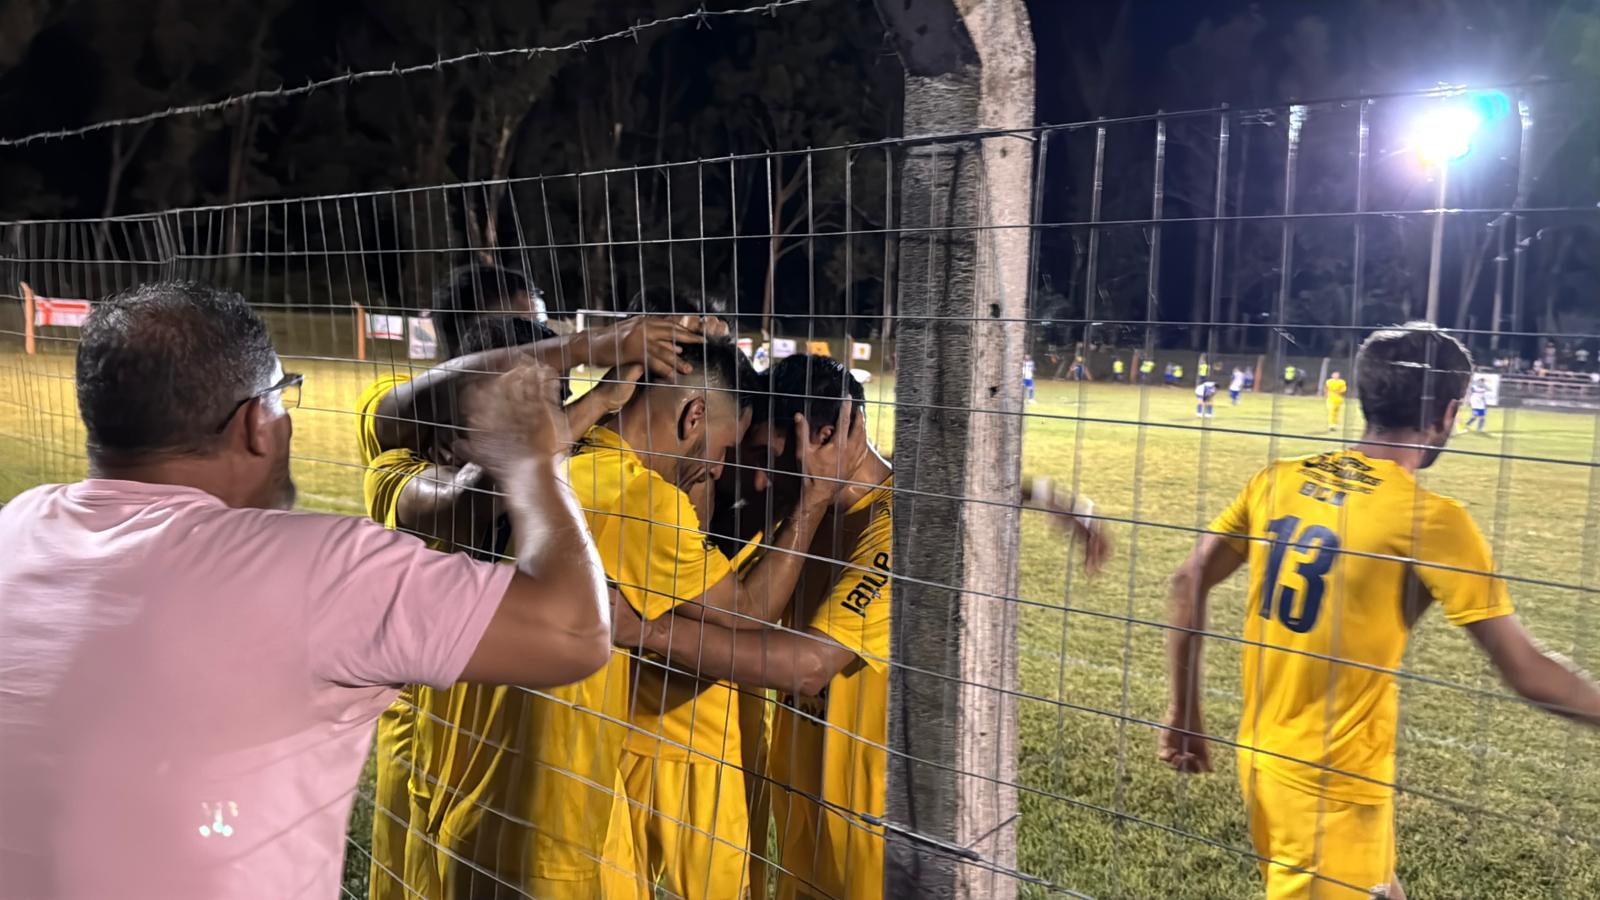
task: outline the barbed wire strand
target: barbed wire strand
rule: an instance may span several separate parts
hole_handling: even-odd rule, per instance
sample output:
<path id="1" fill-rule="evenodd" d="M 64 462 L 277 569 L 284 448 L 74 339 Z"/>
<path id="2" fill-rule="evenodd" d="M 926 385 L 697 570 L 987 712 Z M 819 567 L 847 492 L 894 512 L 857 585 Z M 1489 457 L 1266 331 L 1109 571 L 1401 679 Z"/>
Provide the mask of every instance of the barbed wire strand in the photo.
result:
<path id="1" fill-rule="evenodd" d="M 771 0 L 761 5 L 729 10 L 708 10 L 702 5 L 691 12 L 640 23 L 602 35 L 549 46 L 474 51 L 421 64 L 355 71 L 306 82 L 297 86 L 254 90 L 203 103 L 176 106 L 135 116 L 106 120 L 83 126 L 43 131 L 18 137 L 0 138 L 0 147 L 24 146 L 38 142 L 76 137 L 100 131 L 176 117 L 216 112 L 258 100 L 280 99 L 307 94 L 323 88 L 381 78 L 404 77 L 425 72 L 436 71 L 469 62 L 519 56 L 525 58 L 589 49 L 595 46 L 624 39 L 636 40 L 642 33 L 665 26 L 694 21 L 697 27 L 707 26 L 715 18 L 765 14 L 774 17 L 779 9 L 815 3 L 819 0 Z"/>

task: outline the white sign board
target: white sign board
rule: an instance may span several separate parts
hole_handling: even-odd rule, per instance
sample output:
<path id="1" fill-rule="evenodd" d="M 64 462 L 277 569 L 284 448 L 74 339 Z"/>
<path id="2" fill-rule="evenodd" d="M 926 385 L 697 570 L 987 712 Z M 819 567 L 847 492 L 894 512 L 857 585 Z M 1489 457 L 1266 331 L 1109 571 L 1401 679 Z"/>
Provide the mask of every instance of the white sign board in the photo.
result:
<path id="1" fill-rule="evenodd" d="M 872 349 L 871 344 L 862 342 L 851 342 L 851 357 L 852 361 L 867 361 L 872 359 Z"/>
<path id="2" fill-rule="evenodd" d="M 408 359 L 433 359 L 437 354 L 437 337 L 434 321 L 427 317 L 411 317 L 407 320 L 409 327 Z"/>
<path id="3" fill-rule="evenodd" d="M 795 355 L 797 348 L 796 341 L 792 339 L 774 338 L 771 343 L 771 357 L 775 360 L 780 360 Z"/>
<path id="4" fill-rule="evenodd" d="M 91 311 L 91 305 L 89 300 L 55 299 L 36 297 L 34 301 L 35 307 L 35 326 L 54 326 L 81 327 Z"/>
<path id="5" fill-rule="evenodd" d="M 404 324 L 404 317 L 399 315 L 368 313 L 367 318 L 367 337 L 374 339 L 401 340 L 405 339 Z"/>

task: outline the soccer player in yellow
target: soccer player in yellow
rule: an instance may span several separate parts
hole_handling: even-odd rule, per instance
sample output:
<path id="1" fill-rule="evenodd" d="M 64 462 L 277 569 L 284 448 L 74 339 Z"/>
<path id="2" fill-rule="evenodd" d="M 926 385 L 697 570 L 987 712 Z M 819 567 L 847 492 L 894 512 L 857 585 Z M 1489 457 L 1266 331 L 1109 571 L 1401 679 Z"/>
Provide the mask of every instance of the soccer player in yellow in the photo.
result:
<path id="1" fill-rule="evenodd" d="M 841 484 L 836 474 L 850 469 L 845 457 L 865 441 L 819 439 L 800 451 L 802 467 L 809 475 L 798 510 L 771 533 L 767 553 L 740 572 L 706 537 L 686 490 L 720 474 L 724 457 L 748 426 L 755 374 L 731 341 L 709 340 L 684 358 L 704 357 L 698 375 L 646 385 L 613 419 L 590 431 L 569 466 L 573 487 L 586 513 L 606 570 L 636 616 L 664 624 L 710 622 L 732 630 L 763 628 L 781 614 L 801 572 L 804 552 Z M 744 897 L 749 836 L 738 707 L 731 683 L 707 678 L 696 666 L 675 666 L 659 656 L 641 655 L 635 662 L 630 730 L 623 743 L 621 763 L 638 878 L 656 890 L 688 899 Z"/>
<path id="2" fill-rule="evenodd" d="M 1201 707 L 1201 650 L 1209 591 L 1248 560 L 1250 580 L 1242 649 L 1244 706 L 1238 730 L 1238 769 L 1254 846 L 1271 898 L 1404 897 L 1395 875 L 1394 786 L 1398 692 L 1394 674 L 1400 667 L 1410 629 L 1429 603 L 1438 602 L 1450 623 L 1465 627 L 1514 691 L 1554 712 L 1594 726 L 1600 725 L 1600 692 L 1591 680 L 1536 644 L 1518 621 L 1482 534 L 1461 504 L 1419 486 L 1415 473 L 1433 463 L 1448 440 L 1472 370 L 1469 355 L 1459 342 L 1425 322 L 1373 333 L 1359 350 L 1355 372 L 1367 432 L 1353 449 L 1276 462 L 1263 469 L 1213 523 L 1174 578 L 1169 599 L 1170 705 L 1159 757 L 1182 773 L 1210 771 Z"/>
<path id="3" fill-rule="evenodd" d="M 1330 432 L 1337 431 L 1345 402 L 1347 390 L 1347 384 L 1339 371 L 1334 371 L 1326 381 L 1324 386 L 1328 419 L 1328 428 Z"/>
<path id="4" fill-rule="evenodd" d="M 605 669 L 587 681 L 539 694 L 500 687 L 459 685 L 447 691 L 414 686 L 380 719 L 371 891 L 373 898 L 519 896 L 594 897 L 602 870 L 597 861 L 608 830 L 616 759 L 583 739 L 600 731 L 593 713 L 578 713 L 576 705 L 605 690 Z M 442 343 L 451 361 L 412 380 L 397 374 L 378 379 L 360 397 L 358 426 L 367 513 L 387 525 L 420 534 L 436 546 L 491 557 L 509 555 L 512 537 L 495 494 L 497 487 L 457 439 L 457 395 L 483 383 L 477 373 L 502 369 L 520 356 L 497 348 L 544 337 L 520 350 L 553 366 L 621 364 L 620 375 L 567 407 L 570 426 L 582 430 L 627 400 L 644 361 L 662 375 L 681 368 L 676 347 L 700 338 L 674 322 L 634 319 L 613 328 L 558 339 L 534 323 L 527 284 L 516 272 L 476 264 L 456 271 L 433 299 Z M 603 786 L 569 804 L 575 782 L 588 776 Z"/>
<path id="5" fill-rule="evenodd" d="M 634 642 L 706 677 L 730 679 L 746 691 L 775 690 L 781 698 L 773 722 L 766 772 L 777 839 L 775 868 L 779 898 L 874 898 L 883 893 L 883 835 L 867 818 L 883 815 L 887 758 L 890 599 L 892 571 L 892 466 L 868 445 L 849 455 L 855 461 L 839 477 L 844 483 L 807 549 L 808 558 L 782 622 L 770 628 L 732 630 L 706 621 L 656 619 L 646 623 L 620 609 L 616 621 L 619 644 Z M 719 522 L 748 533 L 739 510 L 782 517 L 806 504 L 805 458 L 840 432 L 866 435 L 864 390 L 835 359 L 801 355 L 782 359 L 769 372 L 770 401 L 761 404 L 740 448 L 740 467 L 723 480 L 739 482 L 737 490 L 724 490 L 722 499 L 738 498 L 735 510 L 720 509 Z M 1047 489 L 1032 481 L 1032 499 L 1054 509 Z M 1090 567 L 1097 568 L 1108 546 L 1095 535 Z M 751 823 L 760 847 L 767 822 Z"/>

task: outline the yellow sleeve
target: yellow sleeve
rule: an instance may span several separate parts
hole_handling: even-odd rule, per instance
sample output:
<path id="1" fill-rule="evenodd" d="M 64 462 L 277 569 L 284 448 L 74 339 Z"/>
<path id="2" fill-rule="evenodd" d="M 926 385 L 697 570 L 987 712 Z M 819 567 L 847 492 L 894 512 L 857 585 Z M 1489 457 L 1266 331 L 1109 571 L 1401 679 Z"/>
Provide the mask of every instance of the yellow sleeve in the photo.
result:
<path id="1" fill-rule="evenodd" d="M 887 501 L 875 509 L 871 520 L 860 536 L 828 599 L 813 612 L 807 627 L 824 634 L 854 653 L 868 666 L 879 673 L 888 669 L 892 543 L 891 508 Z"/>
<path id="2" fill-rule="evenodd" d="M 431 464 L 411 450 L 401 448 L 384 452 L 369 461 L 363 479 L 363 492 L 366 511 L 370 518 L 391 529 L 397 528 L 397 507 L 401 493 L 410 480 L 428 469 Z"/>
<path id="3" fill-rule="evenodd" d="M 380 377 L 362 391 L 357 403 L 358 446 L 363 464 L 370 466 L 383 451 L 378 442 L 376 432 L 376 409 L 383 397 L 396 386 L 411 380 L 409 375 L 392 374 Z"/>
<path id="4" fill-rule="evenodd" d="M 708 541 L 689 496 L 648 469 L 625 484 L 621 497 L 619 551 L 610 575 L 632 607 L 645 619 L 655 619 L 682 603 L 694 600 L 732 573 L 733 568 L 726 556 Z"/>
<path id="5" fill-rule="evenodd" d="M 1417 574 L 1435 601 L 1441 604 L 1449 623 L 1461 626 L 1488 619 L 1512 614 L 1513 610 L 1504 581 L 1494 576 L 1495 566 L 1489 546 L 1471 516 L 1459 502 L 1445 498 L 1433 496 L 1428 504 L 1413 556 L 1417 561 Z"/>
<path id="6" fill-rule="evenodd" d="M 1241 556 L 1248 556 L 1250 528 L 1250 513 L 1258 486 L 1267 470 L 1263 470 L 1251 479 L 1224 511 L 1214 518 L 1208 526 L 1208 531 L 1220 536 Z"/>

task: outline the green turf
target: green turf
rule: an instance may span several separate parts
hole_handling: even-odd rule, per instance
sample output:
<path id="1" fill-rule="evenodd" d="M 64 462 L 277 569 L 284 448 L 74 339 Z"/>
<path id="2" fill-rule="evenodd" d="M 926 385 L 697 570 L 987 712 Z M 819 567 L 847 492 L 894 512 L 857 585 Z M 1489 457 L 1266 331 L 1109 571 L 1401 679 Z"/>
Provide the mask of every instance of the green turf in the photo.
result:
<path id="1" fill-rule="evenodd" d="M 1233 898 L 1260 895 L 1259 878 L 1244 855 L 1247 839 L 1230 753 L 1218 752 L 1216 775 L 1181 779 L 1155 762 L 1153 731 L 1112 717 L 1158 720 L 1165 704 L 1160 630 L 1124 624 L 1118 617 L 1161 618 L 1167 576 L 1192 543 L 1192 532 L 1232 497 L 1258 466 L 1272 458 L 1328 447 L 1319 400 L 1249 394 L 1236 410 L 1223 399 L 1207 430 L 1197 430 L 1190 391 L 1044 382 L 1026 424 L 1024 470 L 1079 483 L 1104 515 L 1153 524 L 1113 526 L 1118 550 L 1111 570 L 1092 581 L 1067 564 L 1065 549 L 1037 513 L 1025 516 L 1021 565 L 1021 678 L 1019 866 L 1031 876 L 1097 897 Z M 1400 749 L 1400 875 L 1414 897 L 1600 897 L 1600 739 L 1510 700 L 1410 682 L 1403 685 Z M 1463 435 L 1454 444 L 1489 456 L 1446 455 L 1424 482 L 1465 501 L 1495 546 L 1503 572 L 1512 576 L 1595 585 L 1600 536 L 1584 534 L 1584 517 L 1600 498 L 1600 436 L 1590 415 L 1495 410 L 1489 436 Z M 0 499 L 41 480 L 68 480 L 82 473 L 81 430 L 74 417 L 68 356 L 23 357 L 0 354 Z M 383 365 L 295 359 L 289 367 L 308 372 L 302 411 L 296 413 L 296 474 L 305 508 L 359 514 L 360 488 L 350 411 L 357 393 Z M 1513 596 L 1530 627 L 1552 647 L 1593 663 L 1595 595 L 1513 583 Z M 1434 613 L 1417 629 L 1405 664 L 1408 671 L 1481 690 L 1502 691 L 1466 638 Z M 1239 706 L 1236 648 L 1215 640 L 1209 647 L 1208 726 L 1231 734 Z M 1215 597 L 1213 628 L 1236 632 L 1244 614 L 1242 576 Z M 875 405 L 870 425 L 880 443 L 889 444 L 893 417 Z M 869 385 L 869 399 L 892 402 L 892 383 Z M 1579 463 L 1501 460 L 1503 454 Z"/>

